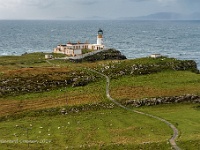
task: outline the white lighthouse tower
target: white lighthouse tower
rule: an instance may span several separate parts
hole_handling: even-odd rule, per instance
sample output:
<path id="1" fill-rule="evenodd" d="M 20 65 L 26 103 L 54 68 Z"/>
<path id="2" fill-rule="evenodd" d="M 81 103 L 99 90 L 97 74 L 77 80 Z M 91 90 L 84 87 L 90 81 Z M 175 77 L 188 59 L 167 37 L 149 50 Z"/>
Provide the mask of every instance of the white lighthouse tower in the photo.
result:
<path id="1" fill-rule="evenodd" d="M 97 40 L 97 45 L 103 45 L 103 30 L 99 29 L 98 31 Z"/>

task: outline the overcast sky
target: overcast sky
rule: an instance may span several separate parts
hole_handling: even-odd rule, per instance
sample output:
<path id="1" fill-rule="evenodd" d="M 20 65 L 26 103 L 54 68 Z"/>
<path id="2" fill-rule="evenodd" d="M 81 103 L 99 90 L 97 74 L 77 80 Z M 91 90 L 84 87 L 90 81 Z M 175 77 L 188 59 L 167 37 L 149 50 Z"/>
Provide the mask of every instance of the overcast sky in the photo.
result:
<path id="1" fill-rule="evenodd" d="M 134 17 L 146 15 L 158 12 L 175 12 L 182 13 L 186 14 L 195 12 L 199 12 L 200 6 L 200 0 L 0 0 L 0 19 L 71 19 L 87 19 L 95 16 L 102 17 L 102 19 L 116 19 L 122 17 Z"/>

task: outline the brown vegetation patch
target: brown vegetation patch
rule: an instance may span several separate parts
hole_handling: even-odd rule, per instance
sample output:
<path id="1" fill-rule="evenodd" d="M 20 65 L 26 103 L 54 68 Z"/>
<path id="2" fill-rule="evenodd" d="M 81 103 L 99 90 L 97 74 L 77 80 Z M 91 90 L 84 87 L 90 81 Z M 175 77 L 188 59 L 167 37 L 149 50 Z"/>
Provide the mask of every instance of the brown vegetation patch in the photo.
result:
<path id="1" fill-rule="evenodd" d="M 76 96 L 65 97 L 51 98 L 47 98 L 49 99 L 44 98 L 36 100 L 20 100 L 22 101 L 16 100 L 2 100 L 1 98 L 0 105 L 0 116 L 4 116 L 6 115 L 18 113 L 31 110 L 36 110 L 49 108 L 56 107 L 60 107 L 66 105 L 66 106 L 70 106 L 84 104 L 97 102 L 101 99 L 94 95 L 78 95 Z"/>
<path id="2" fill-rule="evenodd" d="M 49 74 L 64 73 L 68 73 L 72 70 L 71 69 L 66 67 L 64 68 L 65 67 L 61 68 L 49 67 L 42 67 L 38 68 L 24 68 L 13 70 L 12 70 L 5 72 L 4 73 L 5 76 L 14 76 L 12 75 L 19 76 L 17 75 L 24 77 L 29 77 L 31 75 Z"/>
<path id="3" fill-rule="evenodd" d="M 143 86 L 122 86 L 115 88 L 111 89 L 111 96 L 117 99 L 121 99 L 119 100 L 126 99 L 139 99 L 149 97 L 157 97 L 172 96 L 183 95 L 185 94 L 196 93 L 200 90 L 199 89 L 190 87 L 182 87 L 171 89 L 162 89 L 153 87 Z"/>

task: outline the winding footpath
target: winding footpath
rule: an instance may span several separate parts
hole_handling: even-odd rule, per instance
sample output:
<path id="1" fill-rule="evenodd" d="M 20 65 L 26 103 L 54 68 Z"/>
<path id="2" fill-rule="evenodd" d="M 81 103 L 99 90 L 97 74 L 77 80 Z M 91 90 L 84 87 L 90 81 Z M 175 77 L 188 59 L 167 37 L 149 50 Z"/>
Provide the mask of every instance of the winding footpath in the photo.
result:
<path id="1" fill-rule="evenodd" d="M 124 106 L 111 97 L 109 92 L 110 82 L 110 78 L 106 75 L 96 71 L 96 70 L 91 69 L 87 69 L 89 70 L 100 75 L 105 77 L 106 79 L 106 95 L 108 99 L 120 107 L 129 111 L 131 111 L 138 114 L 145 115 L 158 120 L 165 123 L 167 125 L 173 130 L 173 135 L 169 140 L 170 143 L 172 147 L 176 150 L 182 150 L 177 146 L 176 141 L 175 141 L 178 136 L 178 130 L 173 124 L 162 118 L 149 114 L 142 112 L 136 110 L 130 109 Z"/>

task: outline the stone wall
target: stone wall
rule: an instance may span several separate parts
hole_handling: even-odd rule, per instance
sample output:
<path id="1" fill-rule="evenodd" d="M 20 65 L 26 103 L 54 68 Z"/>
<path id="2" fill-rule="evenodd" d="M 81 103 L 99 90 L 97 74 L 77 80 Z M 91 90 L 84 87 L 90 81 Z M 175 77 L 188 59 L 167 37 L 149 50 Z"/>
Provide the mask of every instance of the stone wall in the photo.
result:
<path id="1" fill-rule="evenodd" d="M 138 100 L 128 100 L 123 103 L 123 104 L 127 106 L 130 105 L 136 107 L 146 106 L 150 106 L 164 104 L 181 103 L 200 103 L 200 96 L 191 94 L 187 94 L 187 95 L 178 96 L 164 97 L 150 98 L 146 98 Z"/>
<path id="2" fill-rule="evenodd" d="M 140 63 L 131 62 L 131 60 L 126 62 L 112 63 L 111 63 L 107 65 L 99 66 L 96 70 L 109 76 L 114 78 L 126 75 L 143 75 L 148 74 L 155 73 L 168 70 L 183 71 L 191 71 L 197 73 L 199 73 L 199 70 L 197 69 L 197 65 L 195 61 L 191 60 L 179 60 L 172 58 L 159 58 L 155 60 L 156 61 L 150 63 L 151 59 L 153 58 L 145 58 L 147 59 L 143 61 L 148 61 L 150 62 L 143 63 L 142 62 Z"/>

